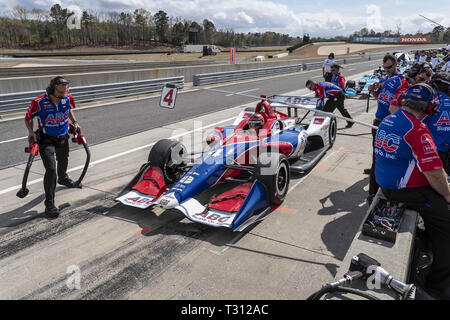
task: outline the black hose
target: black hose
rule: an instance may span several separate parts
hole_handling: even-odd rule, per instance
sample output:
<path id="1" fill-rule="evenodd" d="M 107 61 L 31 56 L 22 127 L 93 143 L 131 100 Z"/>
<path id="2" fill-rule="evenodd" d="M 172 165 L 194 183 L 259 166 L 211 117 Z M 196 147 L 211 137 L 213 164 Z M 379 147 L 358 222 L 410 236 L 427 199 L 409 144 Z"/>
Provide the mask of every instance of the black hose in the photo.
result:
<path id="1" fill-rule="evenodd" d="M 85 150 L 87 158 L 86 157 L 85 165 L 82 172 L 80 176 L 76 182 L 76 184 L 79 188 L 81 186 L 81 182 L 83 179 L 86 173 L 89 166 L 91 154 L 89 148 L 86 142 L 83 146 Z"/>
<path id="2" fill-rule="evenodd" d="M 318 291 L 309 296 L 306 300 L 320 300 L 321 297 L 327 293 L 337 292 L 348 293 L 354 294 L 365 298 L 369 300 L 380 300 L 380 299 L 368 293 L 353 288 L 343 287 L 333 287 L 332 288 L 330 284 L 327 284 Z"/>

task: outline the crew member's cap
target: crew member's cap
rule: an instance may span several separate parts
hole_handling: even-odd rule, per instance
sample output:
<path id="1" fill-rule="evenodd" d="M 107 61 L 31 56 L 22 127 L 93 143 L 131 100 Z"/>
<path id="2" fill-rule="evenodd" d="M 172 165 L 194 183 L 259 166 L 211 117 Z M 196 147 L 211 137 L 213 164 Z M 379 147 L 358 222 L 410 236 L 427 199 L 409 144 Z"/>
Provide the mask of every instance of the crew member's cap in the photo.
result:
<path id="1" fill-rule="evenodd" d="M 405 94 L 404 99 L 407 99 L 415 101 L 422 101 L 426 102 L 434 100 L 433 99 L 433 93 L 424 86 L 420 85 L 421 86 L 414 86 L 407 90 Z"/>
<path id="2" fill-rule="evenodd" d="M 61 77 L 62 78 L 57 78 L 55 81 L 55 85 L 65 84 L 69 84 L 69 81 Z"/>

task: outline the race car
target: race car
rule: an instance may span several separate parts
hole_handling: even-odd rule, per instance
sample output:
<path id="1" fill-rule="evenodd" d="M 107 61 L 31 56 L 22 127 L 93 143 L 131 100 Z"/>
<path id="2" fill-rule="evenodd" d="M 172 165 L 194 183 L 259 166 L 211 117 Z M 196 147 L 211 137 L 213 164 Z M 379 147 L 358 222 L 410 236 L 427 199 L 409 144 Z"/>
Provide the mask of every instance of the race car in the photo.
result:
<path id="1" fill-rule="evenodd" d="M 115 199 L 123 204 L 144 209 L 155 206 L 165 209 L 176 209 L 192 221 L 215 227 L 226 227 L 236 231 L 243 230 L 277 208 L 284 200 L 288 191 L 291 172 L 303 172 L 315 165 L 336 140 L 337 123 L 335 118 L 319 115 L 313 111 L 322 107 L 324 99 L 307 97 L 272 96 L 257 103 L 256 108 L 248 108 L 242 111 L 231 126 L 217 127 L 205 138 L 209 150 L 200 154 L 188 153 L 186 147 L 176 140 L 164 139 L 157 142 L 150 151 L 147 162 L 142 165 L 138 173 Z M 297 105 L 308 108 L 302 117 L 299 116 Z M 313 115 L 308 124 L 301 123 L 311 111 Z M 259 128 L 254 127 L 255 121 L 260 121 L 264 125 Z M 287 108 L 287 112 L 280 112 L 280 108 Z"/>
<path id="2" fill-rule="evenodd" d="M 362 76 L 360 80 L 356 82 L 352 80 L 347 81 L 346 88 L 346 93 L 350 92 L 349 94 L 345 94 L 349 97 L 353 97 L 360 94 L 360 98 L 366 98 L 373 95 L 369 91 L 369 87 L 372 85 L 376 85 L 385 74 L 384 70 L 380 67 L 374 71 L 372 75 L 367 74 Z"/>

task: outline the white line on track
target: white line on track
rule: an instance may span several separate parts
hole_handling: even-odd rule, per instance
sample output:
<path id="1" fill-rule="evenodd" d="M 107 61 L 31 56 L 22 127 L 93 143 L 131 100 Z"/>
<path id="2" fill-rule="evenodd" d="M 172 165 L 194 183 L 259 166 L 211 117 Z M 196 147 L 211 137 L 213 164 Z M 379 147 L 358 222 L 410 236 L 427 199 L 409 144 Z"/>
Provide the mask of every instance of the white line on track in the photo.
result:
<path id="1" fill-rule="evenodd" d="M 0 144 L 11 142 L 19 140 L 25 139 L 28 137 L 24 136 L 26 137 L 22 137 L 8 140 L 2 141 L 0 141 Z"/>
<path id="2" fill-rule="evenodd" d="M 239 92 L 237 92 L 238 94 L 245 93 L 253 91 L 260 90 L 260 88 L 254 88 L 256 89 L 251 89 Z M 227 96 L 231 96 L 234 94 L 229 94 L 225 96 L 229 97 Z"/>
<path id="3" fill-rule="evenodd" d="M 149 144 L 134 148 L 114 155 L 100 159 L 90 163 L 89 167 L 123 156 L 149 147 L 154 145 L 157 142 L 154 142 Z M 169 138 L 170 139 L 175 139 L 192 133 L 198 131 L 211 127 L 216 126 L 216 125 L 230 121 L 237 117 L 232 117 L 227 119 L 226 119 L 203 127 L 188 131 L 188 132 L 176 135 Z M 8 192 L 20 189 L 22 185 L 17 185 L 6 189 L 0 190 L 0 195 L 4 194 Z M 35 184 L 43 181 L 43 178 L 39 178 L 31 181 L 27 183 L 27 186 Z M 67 170 L 68 173 L 84 168 L 84 165 L 81 165 Z"/>

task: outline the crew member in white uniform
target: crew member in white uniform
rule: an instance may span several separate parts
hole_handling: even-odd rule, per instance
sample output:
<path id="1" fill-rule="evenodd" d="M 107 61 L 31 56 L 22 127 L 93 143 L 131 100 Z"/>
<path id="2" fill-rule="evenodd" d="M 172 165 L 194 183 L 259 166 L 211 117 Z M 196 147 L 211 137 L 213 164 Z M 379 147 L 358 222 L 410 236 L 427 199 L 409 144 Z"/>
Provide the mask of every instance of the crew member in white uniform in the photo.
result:
<path id="1" fill-rule="evenodd" d="M 322 70 L 323 71 L 323 75 L 325 82 L 331 82 L 332 76 L 331 70 L 331 66 L 336 63 L 335 62 L 334 60 L 335 58 L 334 53 L 330 53 L 328 56 L 328 57 L 324 62 Z"/>

